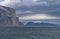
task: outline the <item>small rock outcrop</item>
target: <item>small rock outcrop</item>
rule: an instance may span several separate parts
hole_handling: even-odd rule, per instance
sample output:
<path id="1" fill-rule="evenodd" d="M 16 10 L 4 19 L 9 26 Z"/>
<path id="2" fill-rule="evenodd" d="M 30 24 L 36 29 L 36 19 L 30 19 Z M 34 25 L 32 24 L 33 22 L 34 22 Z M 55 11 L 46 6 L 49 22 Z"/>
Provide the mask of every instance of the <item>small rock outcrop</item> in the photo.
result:
<path id="1" fill-rule="evenodd" d="M 23 26 L 25 25 L 21 22 L 19 22 L 20 27 L 21 26 Z"/>

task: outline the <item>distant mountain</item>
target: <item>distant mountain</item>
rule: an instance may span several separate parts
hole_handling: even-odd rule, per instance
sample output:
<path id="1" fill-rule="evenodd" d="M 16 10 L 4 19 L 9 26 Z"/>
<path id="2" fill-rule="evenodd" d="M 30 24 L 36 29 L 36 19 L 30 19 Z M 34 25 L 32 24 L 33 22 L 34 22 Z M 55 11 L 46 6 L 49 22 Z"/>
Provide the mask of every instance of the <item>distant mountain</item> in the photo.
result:
<path id="1" fill-rule="evenodd" d="M 46 23 L 39 23 L 29 22 L 24 26 L 31 27 L 58 27 L 59 25 L 58 24 Z"/>

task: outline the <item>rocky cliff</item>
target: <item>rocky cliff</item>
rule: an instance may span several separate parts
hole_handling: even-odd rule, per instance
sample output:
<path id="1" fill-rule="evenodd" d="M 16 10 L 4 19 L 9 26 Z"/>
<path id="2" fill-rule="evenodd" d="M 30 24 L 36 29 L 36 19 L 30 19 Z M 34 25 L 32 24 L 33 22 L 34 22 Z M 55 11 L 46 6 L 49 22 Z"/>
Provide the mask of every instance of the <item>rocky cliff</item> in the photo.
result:
<path id="1" fill-rule="evenodd" d="M 15 9 L 3 6 L 0 6 L 0 25 L 17 25 L 17 23 L 16 20 L 17 22 L 16 17 L 16 10 Z"/>

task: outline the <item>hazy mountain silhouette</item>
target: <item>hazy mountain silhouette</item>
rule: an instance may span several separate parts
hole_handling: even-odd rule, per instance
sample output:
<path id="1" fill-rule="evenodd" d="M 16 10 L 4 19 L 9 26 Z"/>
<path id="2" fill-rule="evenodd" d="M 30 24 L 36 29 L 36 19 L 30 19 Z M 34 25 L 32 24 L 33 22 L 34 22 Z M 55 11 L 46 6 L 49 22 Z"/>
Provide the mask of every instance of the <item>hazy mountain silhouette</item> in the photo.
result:
<path id="1" fill-rule="evenodd" d="M 56 24 L 48 23 L 42 23 L 44 22 L 40 23 L 29 22 L 24 26 L 31 27 L 58 27 L 60 25 Z"/>

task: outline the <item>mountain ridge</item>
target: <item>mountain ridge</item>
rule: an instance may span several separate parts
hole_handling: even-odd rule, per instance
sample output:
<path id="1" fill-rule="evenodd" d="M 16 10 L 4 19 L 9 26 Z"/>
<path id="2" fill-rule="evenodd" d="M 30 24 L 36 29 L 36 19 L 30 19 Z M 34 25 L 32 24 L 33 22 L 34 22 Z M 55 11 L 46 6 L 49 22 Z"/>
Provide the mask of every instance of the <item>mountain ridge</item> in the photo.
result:
<path id="1" fill-rule="evenodd" d="M 58 27 L 60 25 L 56 24 L 48 23 L 43 23 L 45 22 L 39 23 L 29 22 L 24 26 L 31 27 Z"/>

